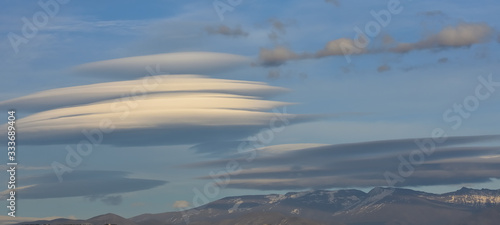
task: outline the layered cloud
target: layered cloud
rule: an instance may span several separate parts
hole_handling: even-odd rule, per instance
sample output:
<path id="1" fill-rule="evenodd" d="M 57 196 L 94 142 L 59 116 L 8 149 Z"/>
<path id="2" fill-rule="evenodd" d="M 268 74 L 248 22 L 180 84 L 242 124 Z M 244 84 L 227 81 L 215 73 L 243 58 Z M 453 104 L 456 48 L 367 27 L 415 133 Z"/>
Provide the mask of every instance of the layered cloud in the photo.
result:
<path id="1" fill-rule="evenodd" d="M 314 119 L 314 116 L 282 114 L 270 112 L 274 108 L 287 106 L 291 103 L 266 100 L 262 98 L 285 91 L 285 89 L 269 86 L 264 83 L 219 79 L 193 75 L 167 75 L 165 76 L 155 76 L 133 81 L 113 82 L 57 89 L 42 92 L 0 103 L 2 107 L 13 107 L 23 110 L 42 111 L 18 120 L 17 128 L 24 131 L 18 135 L 25 145 L 64 144 L 77 144 L 84 140 L 105 144 L 120 146 L 195 144 L 214 141 L 238 140 L 258 132 L 263 128 L 268 127 L 271 120 L 276 117 L 292 122 L 298 122 Z"/>
<path id="2" fill-rule="evenodd" d="M 331 56 L 370 54 L 389 52 L 390 53 L 406 53 L 411 51 L 435 49 L 439 50 L 453 48 L 468 47 L 477 44 L 488 42 L 492 40 L 494 29 L 485 23 L 462 23 L 455 26 L 449 26 L 445 27 L 437 33 L 429 35 L 416 42 L 396 42 L 389 36 L 384 36 L 384 46 L 380 47 L 370 47 L 368 37 L 361 35 L 356 38 L 358 39 L 342 38 L 336 39 L 328 42 L 323 49 L 313 52 L 308 52 L 298 53 L 282 45 L 272 49 L 261 48 L 259 55 L 259 64 L 263 66 L 278 66 L 292 60 L 296 60 L 320 58 Z M 389 37 L 392 41 L 386 41 Z"/>
<path id="3" fill-rule="evenodd" d="M 277 87 L 273 87 L 261 82 L 257 82 L 210 78 L 199 75 L 160 75 L 156 76 L 148 76 L 142 79 L 114 82 L 109 82 L 48 90 L 13 99 L 0 102 L 0 108 L 7 110 L 13 108 L 23 111 L 35 112 L 65 107 L 87 104 L 106 100 L 131 97 L 137 95 L 161 94 L 202 93 L 224 93 L 245 96 L 259 97 L 263 98 L 286 92 L 287 89 Z"/>
<path id="4" fill-rule="evenodd" d="M 101 77 L 108 77 L 118 79 L 125 79 L 143 77 L 147 75 L 151 75 L 151 68 L 158 66 L 157 70 L 164 74 L 190 74 L 207 73 L 221 71 L 240 66 L 250 64 L 250 59 L 244 56 L 224 53 L 202 52 L 181 52 L 177 53 L 171 53 L 123 58 L 94 62 L 81 65 L 74 68 L 74 71 L 80 74 Z"/>
<path id="5" fill-rule="evenodd" d="M 228 181 L 229 187 L 235 188 L 269 190 L 310 189 L 385 186 L 411 186 L 456 184 L 485 182 L 493 178 L 500 178 L 500 136 L 495 134 L 490 136 L 477 136 L 449 137 L 442 144 L 438 144 L 436 149 L 428 149 L 432 145 L 426 144 L 427 150 L 418 146 L 414 139 L 403 139 L 332 145 L 311 144 L 287 145 L 272 146 L 258 149 L 257 153 L 258 157 L 253 161 L 242 166 L 243 170 L 235 174 L 221 174 L 220 179 Z M 244 158 L 230 157 L 232 158 L 201 163 L 191 166 L 220 168 L 233 160 L 244 162 Z M 207 176 L 202 179 L 215 179 Z M 388 181 L 397 181 L 392 184 Z"/>
<path id="6" fill-rule="evenodd" d="M 19 182 L 26 186 L 16 188 L 16 193 L 24 199 L 40 199 L 53 198 L 76 197 L 84 197 L 91 200 L 99 200 L 107 204 L 115 205 L 121 203 L 121 196 L 115 194 L 120 194 L 151 189 L 166 184 L 166 181 L 149 179 L 135 178 L 129 178 L 130 173 L 118 171 L 93 171 L 75 170 L 65 176 L 64 182 L 59 182 L 57 178 L 54 174 L 48 174 L 29 177 L 20 178 Z M 8 196 L 8 190 L 1 193 L 4 196 Z"/>

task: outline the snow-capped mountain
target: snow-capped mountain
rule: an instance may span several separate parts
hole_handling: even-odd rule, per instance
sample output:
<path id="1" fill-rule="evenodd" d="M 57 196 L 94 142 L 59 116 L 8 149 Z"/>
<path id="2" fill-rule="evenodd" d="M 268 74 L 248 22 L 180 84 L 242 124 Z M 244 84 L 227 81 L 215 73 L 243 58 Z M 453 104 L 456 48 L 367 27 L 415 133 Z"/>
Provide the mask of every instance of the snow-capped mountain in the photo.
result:
<path id="1" fill-rule="evenodd" d="M 224 224 L 230 225 L 237 224 L 285 224 L 289 225 L 303 224 L 360 225 L 383 225 L 387 224 L 412 225 L 460 225 L 465 224 L 498 225 L 500 220 L 500 190 L 493 190 L 483 189 L 479 190 L 464 188 L 457 191 L 443 194 L 435 194 L 398 188 L 385 188 L 377 187 L 366 193 L 362 191 L 351 189 L 331 191 L 325 190 L 320 190 L 300 192 L 292 192 L 282 195 L 276 194 L 227 197 L 190 210 L 178 212 L 169 212 L 157 214 L 145 214 L 134 217 L 127 220 L 129 224 L 148 225 L 156 225 L 191 224 L 195 225 Z M 99 222 L 105 221 L 110 215 L 105 215 L 85 221 L 91 224 L 99 217 Z M 119 217 L 113 215 L 113 221 L 117 221 Z"/>

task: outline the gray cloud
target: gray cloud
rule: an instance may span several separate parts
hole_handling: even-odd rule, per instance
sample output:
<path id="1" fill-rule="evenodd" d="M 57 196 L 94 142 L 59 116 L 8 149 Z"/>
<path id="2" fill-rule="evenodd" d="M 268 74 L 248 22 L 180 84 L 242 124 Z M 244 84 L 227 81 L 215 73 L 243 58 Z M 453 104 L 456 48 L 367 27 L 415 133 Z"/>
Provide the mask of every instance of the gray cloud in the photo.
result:
<path id="1" fill-rule="evenodd" d="M 272 18 L 274 19 L 270 19 L 270 22 L 272 26 L 272 28 L 281 33 L 286 33 L 286 27 L 285 23 L 281 22 L 280 20 L 276 19 Z"/>
<path id="2" fill-rule="evenodd" d="M 340 1 L 338 0 L 325 0 L 325 2 L 333 4 L 338 7 L 340 6 Z"/>
<path id="3" fill-rule="evenodd" d="M 328 42 L 323 49 L 315 52 L 311 52 L 297 53 L 287 47 L 279 46 L 272 49 L 268 49 L 264 48 L 260 49 L 258 63 L 263 66 L 278 66 L 292 60 L 296 60 L 320 58 L 331 56 L 342 56 L 347 54 L 354 55 L 384 53 L 388 52 L 395 53 L 405 53 L 418 50 L 441 50 L 454 48 L 467 47 L 477 44 L 484 43 L 490 41 L 494 30 L 489 25 L 482 23 L 463 23 L 456 26 L 451 26 L 445 27 L 436 34 L 432 34 L 421 40 L 413 43 L 396 42 L 390 36 L 385 35 L 382 40 L 385 46 L 380 48 L 365 48 L 362 46 L 365 41 L 362 36 L 357 40 L 342 38 L 336 39 Z"/>
<path id="4" fill-rule="evenodd" d="M 390 65 L 384 64 L 382 65 L 377 68 L 377 72 L 381 73 L 382 72 L 388 71 L 392 68 L 389 66 Z"/>
<path id="5" fill-rule="evenodd" d="M 178 53 L 172 53 L 131 57 L 108 60 L 89 63 L 77 66 L 73 69 L 75 73 L 90 76 L 106 77 L 117 79 L 127 79 L 143 77 L 151 75 L 150 67 L 156 70 L 154 75 L 167 74 L 191 74 L 216 72 L 250 64 L 250 59 L 244 56 L 224 53 L 204 52 L 180 52 Z"/>
<path id="6" fill-rule="evenodd" d="M 294 52 L 286 47 L 282 46 L 278 46 L 277 48 L 271 49 L 262 48 L 259 53 L 259 60 L 261 65 L 266 66 L 277 66 L 281 65 L 290 60 L 295 60 L 303 58 L 307 58 L 306 55 L 301 55 Z"/>
<path id="7" fill-rule="evenodd" d="M 439 59 L 438 60 L 439 63 L 444 63 L 448 62 L 449 59 L 447 57 L 444 57 Z"/>
<path id="8" fill-rule="evenodd" d="M 271 31 L 268 35 L 269 39 L 276 42 L 277 41 L 281 38 L 282 38 L 282 35 L 286 34 L 286 27 L 289 25 L 277 19 L 273 18 L 269 20 L 269 22 L 271 25 Z"/>
<path id="9" fill-rule="evenodd" d="M 419 13 L 420 15 L 431 16 L 443 16 L 447 15 L 440 10 L 433 10 L 431 11 L 427 11 Z"/>
<path id="10" fill-rule="evenodd" d="M 115 196 L 107 196 L 100 199 L 102 202 L 108 205 L 117 205 L 121 204 L 123 200 L 122 201 L 122 197 L 121 195 L 117 195 Z"/>
<path id="11" fill-rule="evenodd" d="M 280 70 L 274 69 L 270 70 L 268 72 L 267 78 L 270 79 L 276 79 L 280 78 L 281 74 Z"/>
<path id="12" fill-rule="evenodd" d="M 398 44 L 395 48 L 390 49 L 390 51 L 401 53 L 404 53 L 415 50 L 432 49 L 454 48 L 463 47 L 467 47 L 476 44 L 483 43 L 489 40 L 493 31 L 493 30 L 489 25 L 482 23 L 472 24 L 474 23 L 462 23 L 455 27 L 448 26 L 444 28 L 436 34 L 432 35 L 417 42 L 413 43 L 402 43 Z"/>
<path id="13" fill-rule="evenodd" d="M 241 29 L 242 28 L 238 26 L 234 28 L 231 28 L 225 25 L 220 25 L 215 27 L 211 26 L 207 27 L 206 30 L 209 34 L 215 34 L 227 36 L 232 37 L 244 37 L 248 36 L 248 33 Z"/>
<path id="14" fill-rule="evenodd" d="M 403 160 L 421 160 L 415 154 L 419 152 L 423 155 L 424 159 L 420 165 L 415 164 L 413 173 L 395 186 L 409 186 L 471 183 L 488 181 L 492 178 L 500 178 L 500 146 L 499 148 L 500 135 L 493 135 L 489 136 L 478 136 L 448 137 L 444 143 L 438 144 L 438 148 L 432 154 L 428 155 L 421 151 L 415 143 L 415 139 L 388 140 L 346 144 L 330 145 L 282 145 L 265 147 L 258 150 L 258 158 L 246 165 L 240 173 L 230 175 L 229 187 L 265 190 L 321 188 L 387 186 L 388 184 L 384 175 L 387 171 L 399 175 L 398 170 Z M 226 164 L 231 160 L 245 160 L 242 158 L 234 157 L 230 159 L 216 160 L 190 165 L 196 167 L 219 167 Z M 210 177 L 201 177 L 205 179 L 213 179 Z"/>
<path id="15" fill-rule="evenodd" d="M 116 194 L 132 192 L 151 189 L 166 184 L 166 181 L 158 180 L 133 178 L 129 178 L 130 173 L 118 171 L 87 171 L 79 170 L 66 174 L 64 181 L 59 182 L 54 173 L 29 177 L 21 177 L 19 180 L 23 187 L 18 187 L 17 191 L 23 199 L 40 199 L 53 198 L 76 197 L 84 197 L 90 200 L 99 200 L 106 204 L 115 205 L 121 203 L 121 196 L 117 196 Z"/>

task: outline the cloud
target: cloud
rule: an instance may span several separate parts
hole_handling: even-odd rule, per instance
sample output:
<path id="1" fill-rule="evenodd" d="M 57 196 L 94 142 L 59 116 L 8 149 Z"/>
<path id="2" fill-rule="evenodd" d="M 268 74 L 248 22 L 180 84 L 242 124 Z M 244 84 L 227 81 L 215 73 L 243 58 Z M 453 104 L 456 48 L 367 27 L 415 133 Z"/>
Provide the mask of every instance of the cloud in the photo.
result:
<path id="1" fill-rule="evenodd" d="M 439 59 L 438 60 L 439 63 L 444 63 L 448 62 L 449 59 L 447 57 L 444 57 Z"/>
<path id="2" fill-rule="evenodd" d="M 391 51 L 400 53 L 404 53 L 415 50 L 432 49 L 439 49 L 450 48 L 467 47 L 476 44 L 483 43 L 489 40 L 493 31 L 493 30 L 489 25 L 482 23 L 462 23 L 455 27 L 451 26 L 446 27 L 436 34 L 432 35 L 417 42 L 413 43 L 399 43 L 396 47 L 391 49 Z"/>
<path id="3" fill-rule="evenodd" d="M 23 199 L 42 199 L 53 198 L 76 197 L 84 197 L 92 201 L 99 200 L 106 204 L 112 205 L 121 203 L 121 197 L 117 197 L 116 194 L 147 190 L 153 188 L 158 187 L 167 183 L 166 181 L 158 180 L 135 178 L 129 178 L 130 173 L 118 171 L 89 171 L 79 170 L 67 174 L 62 182 L 59 182 L 57 178 L 53 173 L 29 177 L 20 177 L 19 182 L 26 186 L 15 189 Z M 2 192 L 2 196 L 7 193 Z"/>
<path id="4" fill-rule="evenodd" d="M 126 79 L 144 77 L 151 74 L 150 68 L 155 68 L 158 66 L 156 73 L 153 75 L 168 74 L 172 74 L 207 73 L 221 71 L 240 66 L 250 64 L 250 59 L 244 56 L 224 53 L 202 52 L 180 52 L 178 53 L 171 53 L 152 55 L 130 57 L 94 62 L 77 66 L 73 69 L 76 73 L 91 76 L 107 77 L 117 79 Z"/>
<path id="5" fill-rule="evenodd" d="M 382 72 L 389 71 L 391 68 L 389 65 L 385 64 L 383 65 L 382 65 L 377 68 L 377 72 L 381 73 Z"/>
<path id="6" fill-rule="evenodd" d="M 491 135 L 489 136 L 474 136 L 450 137 L 429 155 L 419 149 L 414 139 L 401 139 L 330 145 L 313 144 L 287 145 L 281 145 L 262 148 L 258 150 L 258 157 L 251 163 L 245 164 L 245 168 L 239 173 L 230 175 L 229 187 L 236 188 L 267 190 L 310 189 L 385 186 L 389 185 L 384 174 L 390 172 L 397 175 L 406 161 L 419 161 L 419 164 L 414 164 L 412 176 L 405 176 L 403 180 L 394 186 L 414 186 L 455 184 L 485 182 L 493 178 L 500 178 L 500 146 L 499 148 L 500 135 Z M 221 159 L 190 165 L 196 167 L 205 168 L 220 167 L 232 160 L 245 160 L 237 155 L 228 159 Z M 404 167 L 402 171 L 408 171 L 408 167 Z M 201 179 L 214 179 L 208 176 Z M 226 175 L 221 175 L 222 179 Z"/>
<path id="7" fill-rule="evenodd" d="M 121 195 L 108 196 L 98 195 L 93 195 L 91 196 L 85 196 L 85 198 L 92 202 L 99 200 L 105 204 L 108 205 L 112 206 L 121 204 L 123 200 Z"/>
<path id="8" fill-rule="evenodd" d="M 273 18 L 269 20 L 269 21 L 271 25 L 271 31 L 268 35 L 269 39 L 273 41 L 278 41 L 278 39 L 280 39 L 282 35 L 286 34 L 286 30 L 287 24 L 277 19 Z"/>
<path id="9" fill-rule="evenodd" d="M 352 49 L 358 49 L 353 39 L 341 38 L 339 39 L 333 40 L 327 43 L 325 47 L 314 55 L 318 58 L 320 58 L 328 56 L 334 56 L 343 55 L 347 53 L 354 52 L 358 54 L 363 53 L 360 51 L 357 52 Z"/>
<path id="10" fill-rule="evenodd" d="M 144 94 L 170 94 L 193 93 L 223 93 L 248 96 L 261 97 L 267 97 L 286 92 L 287 89 L 277 87 L 273 87 L 261 82 L 257 82 L 210 78 L 199 75 L 161 75 L 157 76 L 151 76 L 141 79 L 127 81 L 109 82 L 94 84 L 61 88 L 44 91 L 13 99 L 0 102 L 0 108 L 7 110 L 13 108 L 24 111 L 35 112 L 65 107 L 88 104 L 113 99 L 117 99 L 127 97 L 140 96 Z"/>
<path id="11" fill-rule="evenodd" d="M 166 75 L 168 76 L 152 77 L 145 86 L 144 80 L 114 82 L 49 90 L 10 101 L 0 103 L 3 106 L 25 107 L 35 110 L 42 108 L 46 110 L 18 119 L 18 129 L 22 129 L 23 145 L 79 144 L 88 147 L 90 143 L 123 146 L 167 145 L 192 144 L 214 141 L 242 139 L 258 132 L 269 125 L 270 121 L 277 117 L 281 120 L 286 120 L 291 123 L 309 121 L 321 117 L 308 115 L 276 114 L 270 110 L 292 104 L 284 102 L 265 100 L 261 96 L 282 92 L 286 89 L 269 86 L 264 83 L 218 79 L 189 75 Z"/>
<path id="12" fill-rule="evenodd" d="M 420 15 L 431 16 L 443 16 L 447 15 L 440 10 L 433 10 L 431 11 L 427 11 L 419 13 Z"/>
<path id="13" fill-rule="evenodd" d="M 190 206 L 190 203 L 187 201 L 181 200 L 183 201 L 175 201 L 173 205 L 173 209 L 174 208 L 180 209 L 187 208 Z"/>
<path id="14" fill-rule="evenodd" d="M 280 70 L 274 69 L 270 70 L 268 72 L 267 78 L 270 79 L 276 79 L 280 78 L 281 74 Z"/>
<path id="15" fill-rule="evenodd" d="M 334 4 L 335 6 L 339 7 L 340 5 L 340 1 L 338 0 L 325 0 L 325 2 Z"/>
<path id="16" fill-rule="evenodd" d="M 118 205 L 122 203 L 122 196 L 120 195 L 117 195 L 113 196 L 108 196 L 101 198 L 101 201 L 106 204 L 109 205 Z"/>
<path id="17" fill-rule="evenodd" d="M 278 66 L 290 60 L 294 60 L 304 58 L 306 57 L 303 54 L 302 56 L 283 46 L 278 46 L 273 49 L 269 49 L 263 48 L 260 50 L 259 57 L 260 64 L 264 66 Z"/>
<path id="18" fill-rule="evenodd" d="M 244 37 L 248 36 L 248 33 L 242 30 L 240 26 L 233 28 L 231 28 L 225 25 L 219 25 L 221 26 L 214 27 L 210 26 L 206 28 L 206 31 L 210 34 L 217 34 L 231 37 L 235 38 L 236 37 Z"/>
<path id="19" fill-rule="evenodd" d="M 286 28 L 285 30 L 286 26 L 285 23 L 281 22 L 280 20 L 276 19 L 272 18 L 274 19 L 270 19 L 270 22 L 272 26 L 272 28 L 281 33 L 286 33 Z"/>
<path id="20" fill-rule="evenodd" d="M 393 53 L 406 53 L 417 50 L 441 50 L 454 48 L 467 47 L 476 44 L 484 43 L 490 41 L 494 30 L 489 25 L 482 23 L 462 23 L 456 26 L 451 26 L 445 27 L 437 33 L 428 36 L 416 42 L 411 43 L 397 42 L 390 35 L 385 35 L 381 38 L 385 46 L 374 48 L 366 47 L 366 40 L 361 36 L 357 39 L 341 38 L 330 41 L 326 44 L 324 48 L 315 52 L 311 52 L 297 53 L 287 47 L 279 46 L 273 49 L 261 48 L 258 60 L 260 65 L 265 66 L 279 66 L 291 60 L 316 59 L 332 56 L 359 55 L 366 54 Z"/>

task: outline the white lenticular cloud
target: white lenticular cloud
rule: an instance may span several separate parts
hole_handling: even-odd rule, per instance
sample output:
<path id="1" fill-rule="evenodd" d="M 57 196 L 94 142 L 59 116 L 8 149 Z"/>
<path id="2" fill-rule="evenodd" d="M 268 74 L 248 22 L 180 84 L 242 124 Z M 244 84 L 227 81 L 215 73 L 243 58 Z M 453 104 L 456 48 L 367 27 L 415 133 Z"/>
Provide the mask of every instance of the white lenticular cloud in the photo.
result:
<path id="1" fill-rule="evenodd" d="M 109 77 L 119 79 L 124 79 L 142 77 L 148 75 L 147 67 L 159 65 L 159 70 L 167 74 L 207 73 L 220 71 L 240 66 L 250 64 L 250 59 L 244 56 L 224 53 L 202 52 L 181 52 L 177 53 L 170 53 L 153 55 L 139 56 L 123 58 L 93 62 L 77 66 L 74 69 L 77 73 L 85 75 L 104 77 Z"/>
<path id="2" fill-rule="evenodd" d="M 162 75 L 160 76 L 152 76 L 136 80 L 114 82 L 110 82 L 48 90 L 9 100 L 0 102 L 0 108 L 4 109 L 13 108 L 24 111 L 30 111 L 34 112 L 39 111 L 91 103 L 106 100 L 120 98 L 126 96 L 147 94 L 170 93 L 192 93 L 196 92 L 215 93 L 224 93 L 240 95 L 264 97 L 273 95 L 287 91 L 287 89 L 278 87 L 273 87 L 261 82 L 242 81 L 223 79 L 214 79 L 198 75 Z"/>
<path id="3" fill-rule="evenodd" d="M 264 83 L 210 78 L 201 76 L 187 75 L 152 76 L 145 86 L 144 80 L 112 82 L 50 90 L 0 103 L 0 106 L 5 105 L 30 108 L 39 112 L 18 120 L 17 127 L 23 130 L 22 136 L 24 144 L 76 144 L 86 138 L 100 143 L 121 146 L 196 144 L 205 142 L 235 140 L 249 136 L 268 126 L 272 118 L 278 117 L 283 120 L 298 121 L 310 120 L 312 116 L 292 115 L 284 113 L 278 115 L 270 110 L 285 106 L 291 103 L 267 100 L 263 96 L 282 92 L 287 89 L 269 86 Z M 108 124 L 109 132 L 102 128 L 103 123 Z"/>

